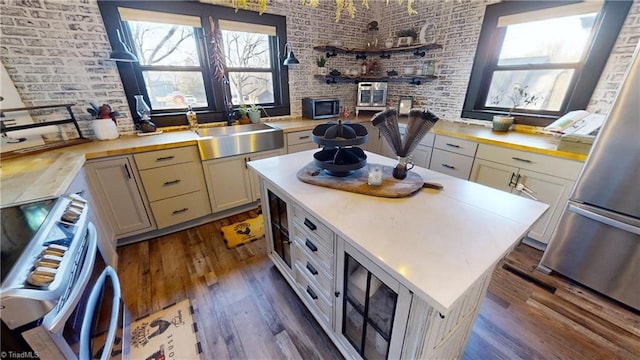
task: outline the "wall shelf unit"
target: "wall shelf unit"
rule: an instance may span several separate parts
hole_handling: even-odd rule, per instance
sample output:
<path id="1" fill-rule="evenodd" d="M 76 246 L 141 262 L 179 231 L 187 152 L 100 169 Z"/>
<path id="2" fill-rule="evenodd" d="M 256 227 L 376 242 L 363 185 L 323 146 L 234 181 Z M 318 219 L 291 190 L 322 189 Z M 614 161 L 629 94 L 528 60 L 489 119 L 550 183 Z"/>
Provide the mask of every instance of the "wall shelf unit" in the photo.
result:
<path id="1" fill-rule="evenodd" d="M 382 48 L 351 48 L 331 46 L 326 45 L 322 46 L 314 46 L 313 49 L 319 51 L 324 51 L 327 58 L 337 56 L 338 53 L 355 54 L 357 60 L 365 59 L 370 55 L 379 55 L 380 58 L 389 59 L 393 53 L 406 52 L 413 52 L 414 55 L 420 57 L 424 57 L 427 50 L 441 49 L 442 45 L 435 43 L 429 44 L 421 44 L 402 47 Z"/>
<path id="2" fill-rule="evenodd" d="M 407 82 L 412 85 L 421 85 L 423 81 L 433 80 L 439 78 L 434 75 L 428 75 L 400 76 L 356 76 L 334 75 L 314 75 L 314 78 L 319 79 L 325 80 L 327 84 L 334 84 L 340 82 L 352 82 L 356 83 L 364 81 L 375 81 L 398 82 Z"/>

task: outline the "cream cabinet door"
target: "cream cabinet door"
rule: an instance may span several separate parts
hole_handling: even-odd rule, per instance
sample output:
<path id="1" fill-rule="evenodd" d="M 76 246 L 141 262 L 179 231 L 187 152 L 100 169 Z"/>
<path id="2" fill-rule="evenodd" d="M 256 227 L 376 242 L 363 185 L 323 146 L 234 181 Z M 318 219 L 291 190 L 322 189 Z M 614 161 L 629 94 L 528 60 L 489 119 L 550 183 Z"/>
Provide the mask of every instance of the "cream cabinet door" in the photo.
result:
<path id="1" fill-rule="evenodd" d="M 519 191 L 514 186 L 512 193 L 529 198 L 534 197 L 539 201 L 549 205 L 549 208 L 537 222 L 533 226 L 529 232 L 528 237 L 546 244 L 550 241 L 551 236 L 557 225 L 568 198 L 570 192 L 575 182 L 573 181 L 523 169 L 519 170 L 518 183 L 525 186 L 524 191 Z M 531 196 L 527 195 L 527 192 L 531 194 Z"/>
<path id="2" fill-rule="evenodd" d="M 261 196 L 260 189 L 260 185 L 258 177 L 252 169 L 248 169 L 250 181 L 251 190 L 252 194 L 252 201 L 257 201 Z M 284 154 L 284 149 L 275 150 L 271 151 L 254 153 L 255 154 L 250 154 L 247 158 L 248 161 L 258 160 L 262 159 L 276 156 Z"/>
<path id="3" fill-rule="evenodd" d="M 381 138 L 380 137 L 379 130 L 370 123 L 365 123 L 361 124 L 367 129 L 368 135 L 368 139 L 366 143 L 360 146 L 363 150 L 374 153 L 380 153 L 380 142 Z"/>
<path id="4" fill-rule="evenodd" d="M 203 168 L 212 208 L 212 212 L 216 212 L 247 204 L 253 201 L 253 197 L 247 165 L 248 156 L 236 156 L 213 160 L 203 162 Z"/>
<path id="5" fill-rule="evenodd" d="M 510 182 L 512 177 L 518 173 L 518 168 L 494 162 L 476 158 L 473 165 L 470 180 L 493 188 L 509 192 L 511 191 Z"/>
<path id="6" fill-rule="evenodd" d="M 415 165 L 421 167 L 429 169 L 432 152 L 432 148 L 426 146 L 418 145 L 414 150 L 410 156 L 412 157 Z"/>
<path id="7" fill-rule="evenodd" d="M 101 203 L 111 222 L 116 237 L 122 237 L 154 229 L 143 200 L 142 192 L 138 185 L 140 181 L 131 156 L 120 156 L 103 160 L 96 160 L 86 163 L 85 168 L 89 182 L 95 191 L 96 201 Z"/>

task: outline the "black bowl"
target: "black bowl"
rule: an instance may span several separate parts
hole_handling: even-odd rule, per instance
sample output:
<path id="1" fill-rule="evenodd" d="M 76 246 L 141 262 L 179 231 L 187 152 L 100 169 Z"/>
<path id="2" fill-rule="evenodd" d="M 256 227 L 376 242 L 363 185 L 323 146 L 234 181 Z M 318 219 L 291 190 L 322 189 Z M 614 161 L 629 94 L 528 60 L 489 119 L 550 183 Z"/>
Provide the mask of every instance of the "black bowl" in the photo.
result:
<path id="1" fill-rule="evenodd" d="M 343 177 L 349 175 L 354 170 L 360 169 L 366 165 L 366 155 L 363 150 L 357 147 L 352 147 L 350 148 L 326 148 L 318 152 L 314 153 L 314 164 L 318 167 L 327 171 L 330 175 L 334 176 Z"/>

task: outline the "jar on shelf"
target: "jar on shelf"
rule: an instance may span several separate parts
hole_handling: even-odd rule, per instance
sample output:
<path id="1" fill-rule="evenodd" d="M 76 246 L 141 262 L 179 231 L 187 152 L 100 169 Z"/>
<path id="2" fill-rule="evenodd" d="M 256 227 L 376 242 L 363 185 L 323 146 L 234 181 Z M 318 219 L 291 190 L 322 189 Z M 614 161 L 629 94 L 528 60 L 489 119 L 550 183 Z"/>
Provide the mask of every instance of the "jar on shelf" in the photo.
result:
<path id="1" fill-rule="evenodd" d="M 435 75 L 436 69 L 436 61 L 434 60 L 428 60 L 424 62 L 422 71 L 423 75 Z"/>

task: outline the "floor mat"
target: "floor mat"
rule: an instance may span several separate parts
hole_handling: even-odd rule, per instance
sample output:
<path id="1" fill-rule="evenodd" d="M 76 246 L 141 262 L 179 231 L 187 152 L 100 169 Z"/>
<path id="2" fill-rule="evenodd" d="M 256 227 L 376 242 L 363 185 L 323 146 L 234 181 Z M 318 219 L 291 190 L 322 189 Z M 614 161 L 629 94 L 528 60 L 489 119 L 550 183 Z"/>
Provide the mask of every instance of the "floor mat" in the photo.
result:
<path id="1" fill-rule="evenodd" d="M 131 336 L 130 359 L 200 359 L 201 347 L 196 337 L 197 327 L 193 320 L 192 311 L 188 298 L 176 304 L 131 323 Z"/>
<path id="2" fill-rule="evenodd" d="M 262 213 L 256 217 L 252 218 L 226 226 L 221 227 L 221 231 L 226 245 L 230 250 L 236 247 L 258 239 L 264 236 L 264 226 Z"/>

